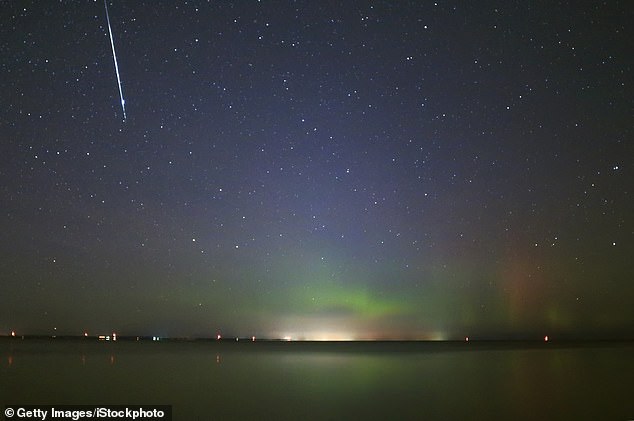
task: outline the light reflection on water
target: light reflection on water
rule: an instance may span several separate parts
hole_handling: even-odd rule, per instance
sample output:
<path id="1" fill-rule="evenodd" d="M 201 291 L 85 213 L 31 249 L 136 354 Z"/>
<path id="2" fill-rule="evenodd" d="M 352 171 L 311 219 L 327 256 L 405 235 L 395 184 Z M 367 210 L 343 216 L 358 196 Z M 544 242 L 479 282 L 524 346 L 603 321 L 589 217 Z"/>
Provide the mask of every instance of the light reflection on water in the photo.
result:
<path id="1" fill-rule="evenodd" d="M 111 404 L 174 404 L 174 419 L 208 419 L 212 416 L 224 419 L 475 419 L 633 419 L 634 413 L 631 392 L 634 388 L 634 344 L 573 347 L 542 346 L 538 347 L 458 345 L 382 344 L 306 344 L 128 343 L 9 341 L 0 340 L 1 365 L 0 370 L 0 403 Z"/>

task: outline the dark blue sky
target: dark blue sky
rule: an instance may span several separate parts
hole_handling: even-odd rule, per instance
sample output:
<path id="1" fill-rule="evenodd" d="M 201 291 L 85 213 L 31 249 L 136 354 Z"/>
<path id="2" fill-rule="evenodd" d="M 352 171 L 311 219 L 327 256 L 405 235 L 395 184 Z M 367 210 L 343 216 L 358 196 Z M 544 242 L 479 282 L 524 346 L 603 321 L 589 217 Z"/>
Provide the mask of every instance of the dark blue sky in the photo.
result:
<path id="1" fill-rule="evenodd" d="M 0 5 L 1 132 L 0 155 L 0 332 L 48 333 L 119 332 L 123 334 L 285 336 L 312 338 L 419 338 L 571 336 L 605 337 L 634 336 L 632 144 L 634 114 L 632 6 L 616 2 L 586 6 L 537 2 L 269 2 L 108 2 L 127 116 L 124 122 L 103 1 L 53 3 L 5 2 Z"/>

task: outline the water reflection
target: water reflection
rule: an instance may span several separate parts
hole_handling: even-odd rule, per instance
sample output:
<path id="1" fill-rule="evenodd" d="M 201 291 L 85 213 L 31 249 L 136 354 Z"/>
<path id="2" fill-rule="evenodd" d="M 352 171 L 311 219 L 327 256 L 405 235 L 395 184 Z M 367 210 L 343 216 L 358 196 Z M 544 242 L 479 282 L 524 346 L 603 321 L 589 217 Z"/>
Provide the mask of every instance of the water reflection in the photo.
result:
<path id="1" fill-rule="evenodd" d="M 174 404 L 175 419 L 204 419 L 211 406 L 219 419 L 354 419 L 367 418 L 432 419 L 473 419 L 475 415 L 482 419 L 628 419 L 634 418 L 634 406 L 629 395 L 634 371 L 633 346 L 570 348 L 525 348 L 482 347 L 472 341 L 462 346 L 414 347 L 405 344 L 382 347 L 378 344 L 305 346 L 294 343 L 269 345 L 260 342 L 239 344 L 195 343 L 81 343 L 43 343 L 24 341 L 10 349 L 0 340 L 0 353 L 6 356 L 7 364 L 0 367 L 0 394 L 6 401 L 54 403 L 59 404 L 149 402 Z"/>

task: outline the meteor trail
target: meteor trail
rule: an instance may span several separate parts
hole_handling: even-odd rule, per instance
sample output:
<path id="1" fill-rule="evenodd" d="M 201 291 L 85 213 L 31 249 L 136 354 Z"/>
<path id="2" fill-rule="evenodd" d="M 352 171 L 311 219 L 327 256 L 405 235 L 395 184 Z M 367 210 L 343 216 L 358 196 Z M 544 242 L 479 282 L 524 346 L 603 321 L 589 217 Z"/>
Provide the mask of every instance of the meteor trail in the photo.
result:
<path id="1" fill-rule="evenodd" d="M 104 3 L 107 20 L 108 27 L 113 56 L 115 70 L 116 72 L 118 87 L 120 96 L 121 104 L 123 115 L 123 120 L 126 121 L 125 100 L 123 96 L 121 81 L 118 66 L 116 55 L 115 47 L 113 37 L 109 16 L 107 4 L 107 0 L 104 0 Z"/>

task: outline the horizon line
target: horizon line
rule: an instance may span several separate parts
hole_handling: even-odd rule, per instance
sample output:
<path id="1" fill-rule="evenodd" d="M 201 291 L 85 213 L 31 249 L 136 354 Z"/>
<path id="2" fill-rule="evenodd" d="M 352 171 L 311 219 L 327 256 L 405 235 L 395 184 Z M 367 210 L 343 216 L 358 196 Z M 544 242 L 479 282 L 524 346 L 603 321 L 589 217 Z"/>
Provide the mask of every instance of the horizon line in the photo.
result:
<path id="1" fill-rule="evenodd" d="M 229 343 L 243 342 L 299 342 L 322 343 L 348 343 L 399 342 L 456 343 L 485 342 L 534 342 L 538 343 L 565 342 L 599 342 L 618 341 L 623 342 L 634 341 L 634 337 L 595 337 L 584 337 L 565 335 L 553 337 L 548 335 L 539 337 L 531 336 L 503 337 L 493 337 L 489 336 L 440 339 L 428 338 L 376 338 L 342 339 L 338 338 L 326 339 L 297 338 L 283 337 L 236 337 L 232 336 L 226 337 L 198 336 L 166 336 L 144 335 L 57 335 L 35 334 L 18 335 L 4 334 L 0 338 L 17 340 L 30 339 L 92 340 L 108 342 L 125 341 L 163 342 L 168 341 L 203 341 Z"/>

